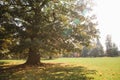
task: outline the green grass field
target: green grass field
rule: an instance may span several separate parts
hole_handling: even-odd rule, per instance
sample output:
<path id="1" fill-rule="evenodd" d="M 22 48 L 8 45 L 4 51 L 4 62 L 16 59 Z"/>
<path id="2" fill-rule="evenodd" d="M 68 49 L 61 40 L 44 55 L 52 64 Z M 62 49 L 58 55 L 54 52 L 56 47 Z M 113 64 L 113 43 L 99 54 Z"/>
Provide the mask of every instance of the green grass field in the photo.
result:
<path id="1" fill-rule="evenodd" d="M 48 63 L 50 64 L 43 67 L 38 66 L 32 67 L 26 67 L 21 69 L 5 71 L 4 73 L 0 74 L 0 80 L 8 79 L 11 80 L 120 80 L 120 57 L 112 57 L 114 58 L 108 57 L 105 57 L 101 58 L 62 58 L 50 60 L 42 60 L 43 63 Z M 2 68 L 6 68 L 12 65 L 21 64 L 25 62 L 26 61 L 20 60 L 0 60 L 0 67 Z"/>

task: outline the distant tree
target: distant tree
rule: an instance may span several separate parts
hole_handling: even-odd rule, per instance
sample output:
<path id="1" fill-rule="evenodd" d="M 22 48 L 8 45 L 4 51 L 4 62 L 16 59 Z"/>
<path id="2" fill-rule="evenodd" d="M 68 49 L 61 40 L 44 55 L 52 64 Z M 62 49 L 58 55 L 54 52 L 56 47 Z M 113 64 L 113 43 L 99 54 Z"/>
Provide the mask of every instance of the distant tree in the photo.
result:
<path id="1" fill-rule="evenodd" d="M 26 64 L 31 65 L 35 65 L 40 64 L 40 58 L 44 55 L 49 54 L 47 55 L 52 55 L 57 53 L 70 52 L 77 48 L 80 49 L 79 46 L 88 45 L 90 44 L 91 39 L 95 38 L 97 35 L 96 23 L 93 23 L 92 19 L 93 21 L 94 16 L 85 16 L 86 12 L 90 12 L 91 10 L 92 4 L 92 0 L 65 0 L 1 0 L 0 3 L 0 10 L 1 8 L 0 15 L 0 19 L 1 17 L 0 24 L 0 29 L 2 34 L 2 38 L 0 35 L 1 45 L 0 43 L 1 49 L 0 47 L 1 52 L 7 51 L 6 53 L 10 52 L 9 53 L 13 52 L 14 53 L 27 54 L 27 59 Z"/>
<path id="2" fill-rule="evenodd" d="M 98 37 L 97 39 L 96 48 L 98 49 L 98 53 L 99 57 L 105 56 L 104 55 L 104 50 L 102 45 Z"/>
<path id="3" fill-rule="evenodd" d="M 119 53 L 118 48 L 115 43 L 113 43 L 112 50 L 112 55 L 110 56 L 118 56 L 119 55 L 118 51 Z"/>
<path id="4" fill-rule="evenodd" d="M 88 52 L 91 50 L 86 47 L 83 47 L 82 52 L 81 50 L 81 55 L 79 56 L 84 57 L 88 57 Z"/>
<path id="5" fill-rule="evenodd" d="M 108 35 L 106 37 L 106 44 L 105 42 L 106 46 L 106 54 L 107 56 L 111 56 L 112 54 L 112 42 L 111 37 L 112 36 Z"/>
<path id="6" fill-rule="evenodd" d="M 120 56 L 120 51 L 118 51 L 118 56 Z"/>
<path id="7" fill-rule="evenodd" d="M 89 51 L 88 55 L 91 57 L 100 57 L 104 56 L 104 50 L 100 41 L 98 37 L 97 39 L 97 42 L 96 42 L 94 47 Z"/>
<path id="8" fill-rule="evenodd" d="M 99 57 L 99 53 L 97 52 L 99 52 L 98 48 L 94 48 L 90 50 L 88 54 L 90 58 L 91 57 Z"/>
<path id="9" fill-rule="evenodd" d="M 118 56 L 118 48 L 115 43 L 113 43 L 110 35 L 107 35 L 106 40 L 106 55 L 111 57 L 116 56 Z"/>

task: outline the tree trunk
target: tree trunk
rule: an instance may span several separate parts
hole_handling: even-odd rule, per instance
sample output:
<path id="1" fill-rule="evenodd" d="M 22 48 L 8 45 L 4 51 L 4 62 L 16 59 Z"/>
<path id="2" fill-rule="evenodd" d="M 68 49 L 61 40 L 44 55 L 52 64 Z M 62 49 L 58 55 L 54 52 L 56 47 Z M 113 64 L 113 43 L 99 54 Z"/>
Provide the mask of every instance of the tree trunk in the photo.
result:
<path id="1" fill-rule="evenodd" d="M 29 52 L 29 54 L 27 60 L 25 64 L 30 65 L 39 65 L 41 63 L 40 60 L 40 54 L 35 51 L 34 49 L 30 49 Z"/>

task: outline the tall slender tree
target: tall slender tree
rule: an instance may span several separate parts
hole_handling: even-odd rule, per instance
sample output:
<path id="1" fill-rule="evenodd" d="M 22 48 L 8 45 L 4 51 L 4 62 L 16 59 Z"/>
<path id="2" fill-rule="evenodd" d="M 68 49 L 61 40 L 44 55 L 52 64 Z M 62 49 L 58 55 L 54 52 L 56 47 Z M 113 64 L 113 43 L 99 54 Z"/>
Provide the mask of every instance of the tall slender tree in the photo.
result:
<path id="1" fill-rule="evenodd" d="M 118 56 L 118 48 L 115 43 L 112 42 L 112 40 L 111 35 L 107 35 L 106 40 L 106 52 L 107 56 L 113 57 L 114 56 Z"/>

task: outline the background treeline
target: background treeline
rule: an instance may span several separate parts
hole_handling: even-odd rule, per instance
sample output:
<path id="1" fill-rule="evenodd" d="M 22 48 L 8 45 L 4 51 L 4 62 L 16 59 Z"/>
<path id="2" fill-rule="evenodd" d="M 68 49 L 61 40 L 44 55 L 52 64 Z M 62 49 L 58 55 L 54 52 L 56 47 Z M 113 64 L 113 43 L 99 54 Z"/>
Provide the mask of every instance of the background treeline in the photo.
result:
<path id="1" fill-rule="evenodd" d="M 94 42 L 93 40 L 93 44 L 90 48 L 90 46 L 84 46 L 80 52 L 81 53 L 77 52 L 78 53 L 74 52 L 69 54 L 62 55 L 65 57 L 113 57 L 120 56 L 120 51 L 118 49 L 117 45 L 113 42 L 112 41 L 111 35 L 107 35 L 106 37 L 105 46 L 105 50 L 103 47 L 98 37 Z"/>
<path id="2" fill-rule="evenodd" d="M 119 52 L 118 48 L 116 44 L 112 42 L 111 37 L 110 35 L 107 35 L 106 40 L 106 44 L 105 42 L 106 47 L 105 51 L 98 37 L 93 43 L 91 47 L 89 46 L 84 46 L 81 50 L 77 51 L 76 50 L 72 52 L 68 53 L 56 54 L 58 53 L 54 54 L 53 52 L 53 55 L 49 54 L 49 53 L 43 56 L 42 57 L 46 59 L 49 59 L 61 57 L 113 57 L 120 56 L 120 50 Z M 0 59 L 26 59 L 26 56 L 28 56 L 26 52 L 23 53 L 25 54 L 16 53 L 0 54 Z"/>

